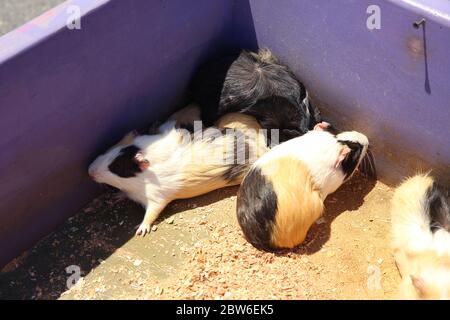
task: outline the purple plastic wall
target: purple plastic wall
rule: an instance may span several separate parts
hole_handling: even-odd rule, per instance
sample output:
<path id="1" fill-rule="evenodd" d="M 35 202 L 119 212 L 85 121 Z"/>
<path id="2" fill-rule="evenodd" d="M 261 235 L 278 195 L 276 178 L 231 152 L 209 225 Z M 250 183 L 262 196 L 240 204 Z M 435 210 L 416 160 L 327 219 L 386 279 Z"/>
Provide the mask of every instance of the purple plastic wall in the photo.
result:
<path id="1" fill-rule="evenodd" d="M 450 9 L 448 0 L 342 0 L 338 1 L 320 0 L 198 0 L 194 2 L 174 0 L 71 0 L 0 39 L 0 193 L 0 266 L 17 255 L 74 213 L 98 192 L 98 187 L 87 179 L 86 168 L 92 158 L 130 129 L 140 127 L 166 115 L 181 102 L 189 80 L 198 64 L 214 52 L 234 47 L 253 49 L 267 45 L 303 80 L 328 119 L 341 127 L 359 130 L 368 135 L 374 147 L 382 180 L 392 183 L 417 169 L 435 168 L 435 172 L 448 182 L 450 170 L 450 138 L 448 126 L 450 119 Z M 65 26 L 67 18 L 66 8 L 74 3 L 82 8 L 81 30 L 68 30 Z M 369 31 L 366 26 L 368 5 L 379 5 L 381 9 L 381 29 Z M 423 16 L 428 19 L 425 32 L 413 28 L 412 23 Z"/>
<path id="2" fill-rule="evenodd" d="M 200 0 L 190 3 L 180 0 L 155 1 L 141 0 L 77 0 L 68 2 L 0 39 L 0 170 L 0 267 L 57 226 L 93 197 L 99 188 L 87 178 L 86 169 L 93 157 L 131 129 L 141 127 L 169 113 L 182 99 L 188 83 L 199 62 L 214 51 L 220 50 L 229 39 L 228 32 L 231 21 L 232 2 L 225 0 Z M 75 4 L 80 5 L 84 15 L 81 20 L 81 30 L 70 30 L 65 27 L 67 18 L 66 7 Z"/>
<path id="3" fill-rule="evenodd" d="M 389 183 L 396 183 L 401 178 L 418 170 L 432 170 L 448 185 L 450 181 L 450 23 L 450 2 L 445 0 L 391 0 L 342 0 L 338 1 L 320 0 L 281 0 L 275 5 L 271 0 L 250 0 L 249 5 L 253 22 L 253 30 L 259 47 L 269 47 L 303 80 L 326 117 L 341 128 L 360 130 L 368 135 L 374 148 L 381 179 Z M 369 30 L 366 25 L 368 5 L 379 5 L 381 12 L 381 29 Z M 425 31 L 413 28 L 413 22 L 423 17 L 427 18 Z"/>

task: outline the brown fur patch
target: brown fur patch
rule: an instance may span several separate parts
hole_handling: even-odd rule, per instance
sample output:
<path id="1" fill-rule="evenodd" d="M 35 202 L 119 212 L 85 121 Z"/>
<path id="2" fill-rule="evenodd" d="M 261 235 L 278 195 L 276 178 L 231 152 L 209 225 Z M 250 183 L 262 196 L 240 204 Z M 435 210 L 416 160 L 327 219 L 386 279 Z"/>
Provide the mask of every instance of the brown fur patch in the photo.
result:
<path id="1" fill-rule="evenodd" d="M 307 168 L 301 161 L 288 157 L 283 157 L 269 163 L 262 168 L 263 174 L 273 178 L 269 178 L 277 195 L 277 210 L 272 235 L 272 244 L 277 247 L 282 248 L 292 248 L 303 242 L 310 227 L 321 215 L 324 208 L 320 193 L 320 189 L 315 185 L 312 177 Z"/>
<path id="2" fill-rule="evenodd" d="M 218 119 L 215 125 L 220 128 L 224 128 L 241 129 L 245 130 L 246 129 L 251 129 L 260 130 L 261 127 L 255 118 L 251 116 L 239 113 L 228 113 Z"/>

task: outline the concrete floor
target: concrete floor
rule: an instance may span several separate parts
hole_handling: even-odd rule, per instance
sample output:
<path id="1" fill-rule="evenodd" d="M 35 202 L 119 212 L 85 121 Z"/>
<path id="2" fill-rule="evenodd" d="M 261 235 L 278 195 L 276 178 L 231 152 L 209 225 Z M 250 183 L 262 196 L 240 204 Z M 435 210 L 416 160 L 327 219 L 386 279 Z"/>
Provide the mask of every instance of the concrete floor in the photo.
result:
<path id="1" fill-rule="evenodd" d="M 0 0 L 0 36 L 9 32 L 29 21 L 43 13 L 48 10 L 64 2 L 66 0 Z"/>
<path id="2" fill-rule="evenodd" d="M 4 268 L 0 274 L 0 299 L 268 299 L 389 299 L 394 297 L 400 280 L 389 246 L 389 200 L 393 190 L 379 182 L 375 183 L 357 175 L 326 200 L 327 209 L 323 217 L 312 228 L 305 243 L 294 250 L 275 254 L 260 252 L 247 243 L 242 236 L 235 217 L 236 187 L 219 190 L 200 197 L 172 202 L 158 221 L 156 230 L 144 238 L 134 238 L 134 231 L 143 216 L 143 208 L 127 200 L 117 200 L 112 192 L 107 192 L 30 250 Z M 74 287 L 72 272 L 66 272 L 69 266 L 79 267 L 82 275 Z"/>

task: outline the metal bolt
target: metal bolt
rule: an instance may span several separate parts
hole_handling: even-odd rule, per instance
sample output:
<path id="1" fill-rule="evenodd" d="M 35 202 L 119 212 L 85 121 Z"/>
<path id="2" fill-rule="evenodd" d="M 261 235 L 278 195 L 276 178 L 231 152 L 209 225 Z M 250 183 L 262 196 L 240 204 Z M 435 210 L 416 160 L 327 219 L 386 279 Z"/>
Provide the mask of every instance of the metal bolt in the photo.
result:
<path id="1" fill-rule="evenodd" d="M 425 18 L 420 19 L 419 21 L 415 21 L 413 24 L 413 27 L 416 29 L 420 29 L 418 28 L 426 22 Z"/>

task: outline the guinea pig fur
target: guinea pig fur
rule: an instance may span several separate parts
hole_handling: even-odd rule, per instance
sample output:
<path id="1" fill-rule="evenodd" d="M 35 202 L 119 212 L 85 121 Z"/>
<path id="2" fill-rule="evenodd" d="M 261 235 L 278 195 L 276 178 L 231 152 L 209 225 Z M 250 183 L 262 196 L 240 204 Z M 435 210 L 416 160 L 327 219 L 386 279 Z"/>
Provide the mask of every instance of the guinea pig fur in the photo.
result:
<path id="1" fill-rule="evenodd" d="M 145 206 L 145 216 L 136 234 L 144 235 L 150 231 L 150 227 L 168 203 L 175 199 L 189 198 L 203 194 L 219 188 L 239 184 L 252 163 L 267 150 L 266 143 L 264 136 L 257 133 L 260 128 L 259 124 L 248 115 L 236 114 L 229 114 L 220 122 L 229 128 L 218 128 L 212 127 L 190 134 L 187 130 L 172 128 L 155 135 L 146 135 L 134 136 L 129 134 L 118 144 L 96 159 L 89 167 L 89 174 L 96 182 L 108 184 L 121 190 L 131 199 Z M 233 126 L 239 129 L 234 130 Z"/>
<path id="2" fill-rule="evenodd" d="M 201 110 L 198 104 L 194 103 L 190 103 L 185 107 L 179 110 L 174 113 L 163 123 L 156 121 L 151 124 L 147 130 L 135 131 L 136 134 L 148 134 L 152 135 L 168 131 L 174 128 L 179 128 L 188 130 L 189 132 L 193 132 L 194 128 L 194 121 L 201 121 Z"/>
<path id="3" fill-rule="evenodd" d="M 428 174 L 419 174 L 404 181 L 395 191 L 391 203 L 392 243 L 396 263 L 402 278 L 399 293 L 399 298 L 408 299 L 450 299 L 450 213 L 448 201 L 448 191 L 437 184 L 433 177 Z"/>
<path id="4" fill-rule="evenodd" d="M 192 103 L 172 114 L 164 124 L 159 127 L 159 132 L 164 132 L 169 130 L 173 128 L 179 128 L 188 130 L 190 132 L 194 132 L 194 121 L 201 121 L 201 110 L 198 104 Z"/>
<path id="5" fill-rule="evenodd" d="M 256 248 L 269 251 L 285 248 L 292 248 L 303 242 L 310 227 L 322 214 L 324 207 L 323 202 L 327 195 L 333 192 L 345 181 L 351 176 L 366 154 L 369 143 L 367 138 L 362 134 L 354 131 L 341 133 L 336 136 L 327 131 L 313 130 L 300 137 L 295 138 L 274 147 L 255 162 L 245 177 L 238 192 L 237 201 L 237 218 L 246 239 Z"/>
<path id="6" fill-rule="evenodd" d="M 228 112 L 239 112 L 252 115 L 257 118 L 263 129 L 277 128 L 281 130 L 280 138 L 281 142 L 303 134 L 312 129 L 316 123 L 321 122 L 320 111 L 311 104 L 308 93 L 303 84 L 299 81 L 288 67 L 279 63 L 277 58 L 267 49 L 261 49 L 256 53 L 244 51 L 238 54 L 231 55 L 210 61 L 201 67 L 194 78 L 191 88 L 194 100 L 200 104 L 202 111 L 202 119 L 206 125 L 210 125 L 220 116 Z"/>

